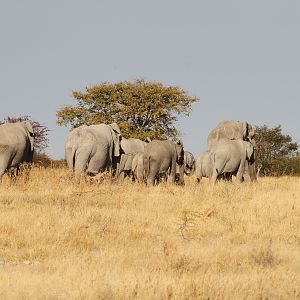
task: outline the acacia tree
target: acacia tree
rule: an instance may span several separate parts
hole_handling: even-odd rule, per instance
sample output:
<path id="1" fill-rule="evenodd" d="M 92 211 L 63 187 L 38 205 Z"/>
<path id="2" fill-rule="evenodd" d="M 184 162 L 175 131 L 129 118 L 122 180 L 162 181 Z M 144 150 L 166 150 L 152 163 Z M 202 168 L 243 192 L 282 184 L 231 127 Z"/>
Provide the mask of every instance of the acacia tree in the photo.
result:
<path id="1" fill-rule="evenodd" d="M 0 124 L 9 123 L 15 123 L 19 122 L 28 121 L 31 123 L 34 133 L 34 146 L 36 151 L 40 153 L 44 151 L 48 146 L 49 141 L 48 134 L 50 130 L 45 126 L 40 124 L 39 122 L 32 120 L 30 116 L 9 117 L 9 116 L 2 121 L 0 121 Z"/>
<path id="2" fill-rule="evenodd" d="M 200 100 L 196 97 L 189 96 L 185 91 L 178 87 L 164 86 L 160 83 L 154 82 L 147 82 L 143 80 L 136 80 L 133 82 L 126 81 L 113 84 L 105 82 L 95 86 L 86 88 L 84 92 L 74 91 L 72 95 L 76 103 L 74 106 L 66 106 L 57 111 L 58 125 L 70 125 L 73 127 L 77 127 L 83 124 L 89 125 L 93 124 L 117 122 L 122 132 L 125 137 L 134 137 L 142 139 L 148 137 L 152 139 L 164 139 L 168 137 L 174 137 L 180 135 L 175 125 L 178 115 L 189 115 L 193 103 Z"/>
<path id="3" fill-rule="evenodd" d="M 292 137 L 288 135 L 282 133 L 282 129 L 280 125 L 270 128 L 265 125 L 261 126 L 256 126 L 255 131 L 255 137 L 257 144 L 256 157 L 257 165 L 261 167 L 261 174 L 270 176 L 293 175 L 299 175 L 300 168 L 299 163 L 299 159 L 297 158 L 299 145 L 295 142 L 292 141 Z"/>

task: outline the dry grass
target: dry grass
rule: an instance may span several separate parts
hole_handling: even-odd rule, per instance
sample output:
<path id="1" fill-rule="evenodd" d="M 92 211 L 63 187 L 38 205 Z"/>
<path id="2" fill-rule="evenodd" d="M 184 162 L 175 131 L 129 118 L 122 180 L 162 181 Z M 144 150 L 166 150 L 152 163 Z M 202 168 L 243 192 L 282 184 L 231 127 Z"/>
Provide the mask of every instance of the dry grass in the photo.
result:
<path id="1" fill-rule="evenodd" d="M 75 185 L 65 169 L 32 169 L 29 183 L 20 178 L 12 185 L 6 176 L 0 188 L 0 299 L 218 299 L 300 299 L 300 178 L 261 179 L 258 184 L 238 184 L 221 183 L 214 187 L 205 182 L 197 186 L 194 178 L 189 178 L 185 187 L 162 186 L 150 188 L 128 182 L 121 184 L 114 183 L 107 179 L 100 185 L 96 183 Z"/>

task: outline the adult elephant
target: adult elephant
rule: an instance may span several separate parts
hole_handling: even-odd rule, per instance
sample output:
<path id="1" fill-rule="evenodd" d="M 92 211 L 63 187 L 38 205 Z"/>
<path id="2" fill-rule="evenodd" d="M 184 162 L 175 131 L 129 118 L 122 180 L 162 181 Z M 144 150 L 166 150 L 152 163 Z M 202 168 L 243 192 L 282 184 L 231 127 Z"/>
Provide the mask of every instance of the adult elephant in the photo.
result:
<path id="1" fill-rule="evenodd" d="M 232 140 L 240 140 L 247 141 L 251 143 L 255 149 L 256 144 L 255 137 L 255 131 L 253 127 L 249 123 L 231 120 L 225 120 L 218 124 L 216 128 L 215 128 L 209 133 L 207 141 L 209 152 L 215 144 L 219 141 L 223 139 Z M 252 182 L 257 179 L 256 175 L 255 166 L 255 150 L 254 154 L 251 158 L 251 160 L 247 161 L 245 167 L 245 172 L 244 176 L 249 176 Z"/>
<path id="2" fill-rule="evenodd" d="M 175 183 L 176 169 L 176 164 L 180 165 L 179 166 L 180 172 L 179 182 L 183 184 L 184 162 L 184 151 L 182 142 L 180 141 L 173 142 L 169 140 L 154 140 L 145 146 L 143 161 L 147 185 L 153 186 L 156 179 L 158 182 L 161 175 L 169 175 L 170 183 Z"/>
<path id="3" fill-rule="evenodd" d="M 198 182 L 201 182 L 202 178 L 203 177 L 211 179 L 213 171 L 213 165 L 211 160 L 209 151 L 204 151 L 206 152 L 201 153 L 196 160 L 195 165 L 195 174 Z"/>
<path id="4" fill-rule="evenodd" d="M 29 121 L 14 123 L 8 123 L 0 125 L 0 183 L 5 170 L 12 168 L 17 168 L 23 162 L 32 162 L 34 150 L 34 134 L 33 129 Z"/>
<path id="5" fill-rule="evenodd" d="M 113 124 L 84 125 L 74 129 L 70 133 L 67 139 L 65 147 L 65 154 L 69 169 L 74 170 L 76 178 L 77 176 L 85 172 L 89 174 L 94 175 L 101 171 L 110 170 L 112 167 L 113 161 L 115 158 L 120 156 L 120 151 L 121 131 L 116 123 L 111 123 Z"/>
<path id="6" fill-rule="evenodd" d="M 243 176 L 245 169 L 246 162 L 249 162 L 252 158 L 254 154 L 254 146 L 250 142 L 241 140 L 236 140 L 222 139 L 214 144 L 210 152 L 210 156 L 212 164 L 212 171 L 213 169 L 211 180 L 214 184 L 221 176 L 230 174 L 232 175 L 236 175 L 238 181 L 241 182 L 243 181 Z"/>

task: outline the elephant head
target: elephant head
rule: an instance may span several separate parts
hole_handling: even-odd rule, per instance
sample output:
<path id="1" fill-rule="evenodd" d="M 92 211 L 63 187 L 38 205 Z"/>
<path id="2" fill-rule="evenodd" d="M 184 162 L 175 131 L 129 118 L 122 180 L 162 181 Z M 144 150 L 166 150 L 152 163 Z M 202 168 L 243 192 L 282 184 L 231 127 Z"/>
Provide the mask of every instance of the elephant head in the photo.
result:
<path id="1" fill-rule="evenodd" d="M 192 154 L 192 153 L 184 151 L 184 173 L 189 176 L 190 176 L 194 173 L 195 169 L 195 160 L 193 155 Z"/>
<path id="2" fill-rule="evenodd" d="M 254 138 L 255 136 L 255 131 L 253 127 L 249 124 L 247 122 L 243 122 L 242 126 L 243 130 L 243 140 L 248 141 L 254 146 L 256 146 L 256 143 Z"/>
<path id="3" fill-rule="evenodd" d="M 27 134 L 28 138 L 30 142 L 31 152 L 33 152 L 34 148 L 34 133 L 33 128 L 30 122 L 28 121 L 24 121 L 26 122 L 22 122 L 22 126 L 23 126 Z"/>
<path id="4" fill-rule="evenodd" d="M 120 144 L 122 137 L 121 132 L 119 126 L 115 123 L 111 123 L 113 124 L 109 124 L 110 128 L 111 128 L 111 132 L 114 144 L 114 156 L 120 156 L 120 154 L 121 144 Z"/>

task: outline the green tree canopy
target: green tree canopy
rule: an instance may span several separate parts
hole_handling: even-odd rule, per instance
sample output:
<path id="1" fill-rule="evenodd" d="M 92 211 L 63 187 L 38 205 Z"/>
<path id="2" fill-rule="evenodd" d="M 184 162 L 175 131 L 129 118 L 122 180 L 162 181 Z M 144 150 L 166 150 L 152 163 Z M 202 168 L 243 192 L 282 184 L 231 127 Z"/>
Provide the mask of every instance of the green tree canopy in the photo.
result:
<path id="1" fill-rule="evenodd" d="M 77 127 L 83 124 L 89 125 L 93 124 L 117 122 L 122 132 L 125 137 L 134 137 L 142 139 L 148 137 L 152 139 L 163 139 L 178 136 L 179 133 L 175 126 L 178 115 L 189 115 L 193 103 L 200 100 L 196 97 L 189 96 L 185 91 L 178 87 L 166 86 L 156 82 L 147 82 L 143 80 L 137 80 L 133 82 L 126 81 L 113 84 L 105 82 L 95 86 L 86 88 L 84 92 L 74 91 L 72 95 L 76 103 L 74 106 L 66 106 L 57 111 L 58 125 L 70 125 L 73 127 Z"/>
<path id="2" fill-rule="evenodd" d="M 292 141 L 292 137 L 283 133 L 280 125 L 270 128 L 265 125 L 261 126 L 256 126 L 255 131 L 255 137 L 257 144 L 256 156 L 257 166 L 261 167 L 261 174 L 271 176 L 292 175 L 300 175 L 299 159 L 297 158 L 299 145 L 295 142 Z"/>

